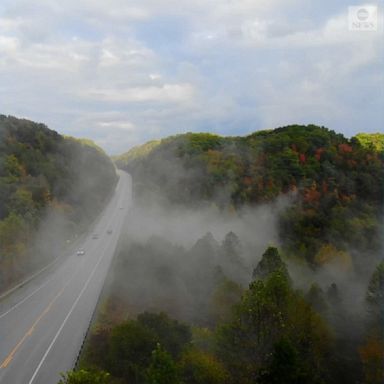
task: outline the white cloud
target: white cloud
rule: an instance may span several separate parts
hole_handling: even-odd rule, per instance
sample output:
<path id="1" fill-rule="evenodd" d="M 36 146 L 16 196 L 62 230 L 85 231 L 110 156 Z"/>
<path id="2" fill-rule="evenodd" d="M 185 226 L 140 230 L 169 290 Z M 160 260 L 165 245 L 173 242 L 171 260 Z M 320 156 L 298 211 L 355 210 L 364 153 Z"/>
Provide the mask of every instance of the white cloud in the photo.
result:
<path id="1" fill-rule="evenodd" d="M 350 33 L 347 24 L 348 1 L 343 0 L 339 3 L 329 0 L 319 3 L 302 0 L 133 0 L 128 2 L 124 0 L 42 0 L 32 3 L 28 0 L 2 0 L 3 13 L 0 17 L 0 96 L 3 113 L 34 117 L 72 135 L 89 136 L 112 152 L 125 151 L 129 146 L 149 139 L 187 130 L 213 130 L 217 132 L 242 133 L 254 129 L 294 122 L 311 122 L 330 125 L 333 129 L 357 130 L 358 121 L 365 119 L 375 131 L 381 124 L 377 108 L 383 96 L 376 90 L 383 81 L 379 66 L 383 64 L 382 33 Z M 366 102 L 370 97 L 378 99 L 376 103 Z"/>
<path id="2" fill-rule="evenodd" d="M 81 92 L 82 96 L 97 100 L 112 102 L 151 102 L 155 101 L 160 102 L 184 102 L 192 99 L 194 92 L 194 87 L 190 84 L 165 84 L 161 86 L 142 86 L 125 89 L 106 89 L 108 88 L 102 89 L 92 88 L 85 92 Z"/>
<path id="3" fill-rule="evenodd" d="M 4 36 L 0 36 L 0 51 L 3 55 L 3 59 L 7 56 L 9 56 L 15 53 L 18 48 L 19 44 L 18 39 L 13 37 Z"/>
<path id="4" fill-rule="evenodd" d="M 128 121 L 100 121 L 96 124 L 100 127 L 104 129 L 117 129 L 129 132 L 134 132 L 136 128 L 135 125 Z"/>

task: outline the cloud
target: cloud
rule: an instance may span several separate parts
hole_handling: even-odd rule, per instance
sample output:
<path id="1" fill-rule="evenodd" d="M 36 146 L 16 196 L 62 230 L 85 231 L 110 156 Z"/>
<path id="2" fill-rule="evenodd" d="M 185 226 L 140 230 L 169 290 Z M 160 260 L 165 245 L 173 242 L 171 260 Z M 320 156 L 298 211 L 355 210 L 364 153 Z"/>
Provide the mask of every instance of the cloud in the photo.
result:
<path id="1" fill-rule="evenodd" d="M 190 84 L 164 84 L 161 86 L 148 86 L 134 87 L 127 89 L 91 89 L 82 94 L 85 97 L 102 101 L 113 102 L 129 102 L 152 102 L 156 101 L 161 103 L 166 102 L 182 102 L 190 100 L 194 94 L 194 87 Z"/>
<path id="2" fill-rule="evenodd" d="M 133 132 L 135 129 L 135 125 L 128 121 L 100 121 L 96 124 L 102 128 L 111 129 L 117 129 L 129 132 Z"/>
<path id="3" fill-rule="evenodd" d="M 179 132 L 192 131 L 212 131 L 225 134 L 244 134 L 253 130 L 291 123 L 319 123 L 350 135 L 362 130 L 375 131 L 382 129 L 383 120 L 379 107 L 384 99 L 379 87 L 383 85 L 382 68 L 384 59 L 381 47 L 382 32 L 362 33 L 349 31 L 347 21 L 348 1 L 333 2 L 329 0 L 319 3 L 300 0 L 215 0 L 211 2 L 204 0 L 135 0 L 128 2 L 124 0 L 69 0 L 64 2 L 45 0 L 34 3 L 24 0 L 4 0 L 0 8 L 0 96 L 3 113 L 24 116 L 47 123 L 53 128 L 72 135 L 93 138 L 111 153 L 127 150 L 133 144 Z"/>

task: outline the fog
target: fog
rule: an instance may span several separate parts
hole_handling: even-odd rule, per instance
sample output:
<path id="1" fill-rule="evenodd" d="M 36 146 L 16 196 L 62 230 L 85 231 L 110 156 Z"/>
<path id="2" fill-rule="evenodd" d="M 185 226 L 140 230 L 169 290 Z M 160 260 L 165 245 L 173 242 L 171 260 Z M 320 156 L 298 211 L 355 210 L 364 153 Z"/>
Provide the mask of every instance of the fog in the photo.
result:
<path id="1" fill-rule="evenodd" d="M 231 306 L 240 300 L 241 294 L 252 280 L 252 273 L 268 246 L 275 246 L 282 250 L 278 232 L 279 215 L 296 201 L 296 195 L 282 195 L 274 203 L 243 207 L 237 211 L 233 209 L 221 210 L 214 205 L 205 205 L 204 208 L 173 206 L 153 196 L 136 199 L 128 214 L 120 242 L 120 252 L 116 258 L 107 283 L 107 291 L 110 298 L 107 318 L 111 321 L 117 321 L 134 316 L 143 311 L 164 311 L 176 318 L 198 325 L 209 326 L 229 317 Z M 306 296 L 312 284 L 316 283 L 321 288 L 328 307 L 322 314 L 338 331 L 359 338 L 363 333 L 366 310 L 365 298 L 368 282 L 378 259 L 366 257 L 367 265 L 363 271 L 352 264 L 347 266 L 332 261 L 317 269 L 298 259 L 287 258 L 282 251 L 282 257 L 287 266 L 295 288 Z M 221 313 L 215 303 L 223 292 L 228 281 L 238 285 L 238 293 L 228 299 L 228 313 Z"/>
<path id="2" fill-rule="evenodd" d="M 245 209 L 239 212 L 220 211 L 213 206 L 203 209 L 195 209 L 165 206 L 152 200 L 144 204 L 135 202 L 128 215 L 120 243 L 121 253 L 117 256 L 108 284 L 111 295 L 124 303 L 119 309 L 124 313 L 115 313 L 117 319 L 132 316 L 144 310 L 165 311 L 177 318 L 203 325 L 212 320 L 212 297 L 220 281 L 227 278 L 232 280 L 244 287 L 249 283 L 253 270 L 266 247 L 278 244 L 276 219 L 280 210 L 290 202 L 285 197 L 274 204 Z M 233 255 L 225 254 L 225 239 L 227 239 L 226 247 L 233 247 Z"/>

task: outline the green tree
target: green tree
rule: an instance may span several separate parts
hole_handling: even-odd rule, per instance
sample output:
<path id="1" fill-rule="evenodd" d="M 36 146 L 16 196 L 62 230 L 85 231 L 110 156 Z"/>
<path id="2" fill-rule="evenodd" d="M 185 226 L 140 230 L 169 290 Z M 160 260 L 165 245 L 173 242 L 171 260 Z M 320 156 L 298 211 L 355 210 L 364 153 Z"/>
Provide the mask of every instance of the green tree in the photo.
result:
<path id="1" fill-rule="evenodd" d="M 152 353 L 152 354 L 149 366 L 146 371 L 145 376 L 146 377 L 145 382 L 148 384 L 179 384 L 180 382 L 179 376 L 176 364 L 172 358 L 172 356 L 159 345 L 161 344 L 157 344 L 156 349 Z"/>
<path id="2" fill-rule="evenodd" d="M 61 374 L 62 378 L 58 384 L 107 384 L 111 383 L 109 374 L 105 372 L 101 371 L 94 371 L 81 370 L 77 371 L 68 372 L 65 374 Z"/>
<path id="3" fill-rule="evenodd" d="M 288 340 L 284 338 L 275 343 L 271 361 L 266 369 L 262 371 L 258 380 L 258 383 L 263 384 L 310 384 L 314 383 L 313 373 L 305 372 L 305 371 L 298 352 L 292 343 Z"/>
<path id="4" fill-rule="evenodd" d="M 230 231 L 231 232 L 227 233 L 223 241 L 221 251 L 222 251 L 222 255 L 225 260 L 233 264 L 242 264 L 241 256 L 242 250 L 241 243 L 238 237 L 234 232 Z"/>
<path id="5" fill-rule="evenodd" d="M 240 302 L 243 291 L 243 289 L 240 285 L 224 276 L 222 276 L 218 282 L 214 291 L 212 297 L 211 313 L 216 324 L 218 322 L 228 321 L 231 315 L 233 307 Z"/>
<path id="6" fill-rule="evenodd" d="M 158 341 L 163 348 L 174 358 L 178 358 L 181 354 L 183 350 L 191 341 L 191 331 L 188 325 L 181 323 L 176 320 L 172 319 L 165 313 L 154 314 L 154 313 L 145 312 L 138 315 L 137 322 L 155 334 Z"/>
<path id="7" fill-rule="evenodd" d="M 378 264 L 378 265 L 373 273 L 368 286 L 366 297 L 367 302 L 369 311 L 371 315 L 375 317 L 377 322 L 383 324 L 384 320 L 384 260 Z"/>
<path id="8" fill-rule="evenodd" d="M 201 351 L 195 348 L 191 348 L 184 353 L 179 364 L 180 368 L 180 372 L 183 383 L 188 384 L 223 384 L 227 382 L 228 378 L 228 374 L 220 361 L 212 354 Z"/>
<path id="9" fill-rule="evenodd" d="M 268 277 L 272 273 L 278 271 L 288 277 L 288 271 L 286 265 L 282 260 L 278 250 L 276 247 L 269 246 L 262 256 L 262 258 L 253 272 L 253 278 L 262 280 Z"/>
<path id="10" fill-rule="evenodd" d="M 257 280 L 251 283 L 249 288 L 244 294 L 241 302 L 237 307 L 232 320 L 220 327 L 217 333 L 217 348 L 218 354 L 231 374 L 233 382 L 246 384 L 255 382 L 262 370 L 268 366 L 271 354 L 276 343 L 283 338 L 287 339 L 297 351 L 300 359 L 308 372 L 313 371 L 312 382 L 317 383 L 326 375 L 327 357 L 331 350 L 329 330 L 321 319 L 311 308 L 298 293 L 292 290 L 289 278 L 280 271 L 274 271 L 264 280 Z"/>
<path id="11" fill-rule="evenodd" d="M 151 359 L 151 353 L 156 347 L 158 340 L 155 333 L 137 321 L 129 320 L 112 329 L 109 348 L 108 352 L 106 368 L 113 376 L 120 377 L 130 383 L 141 383 L 144 377 L 145 371 L 149 364 Z"/>

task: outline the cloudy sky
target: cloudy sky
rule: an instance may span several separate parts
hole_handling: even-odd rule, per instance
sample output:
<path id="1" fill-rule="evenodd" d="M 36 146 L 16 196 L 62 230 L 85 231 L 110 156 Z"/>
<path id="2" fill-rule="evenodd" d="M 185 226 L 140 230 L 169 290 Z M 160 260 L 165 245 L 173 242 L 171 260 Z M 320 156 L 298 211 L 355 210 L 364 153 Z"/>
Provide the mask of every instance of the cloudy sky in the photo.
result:
<path id="1" fill-rule="evenodd" d="M 230 135 L 246 134 L 259 129 L 272 128 L 292 123 L 313 123 L 325 126 L 349 136 L 359 132 L 383 132 L 383 87 L 384 49 L 382 27 L 382 1 L 369 4 L 379 4 L 379 31 L 353 31 L 349 29 L 348 6 L 366 4 L 349 0 L 61 0 L 0 0 L 0 113 L 29 118 L 44 123 L 61 133 L 93 139 L 111 154 L 117 154 L 148 140 L 186 131 L 207 131 Z"/>

